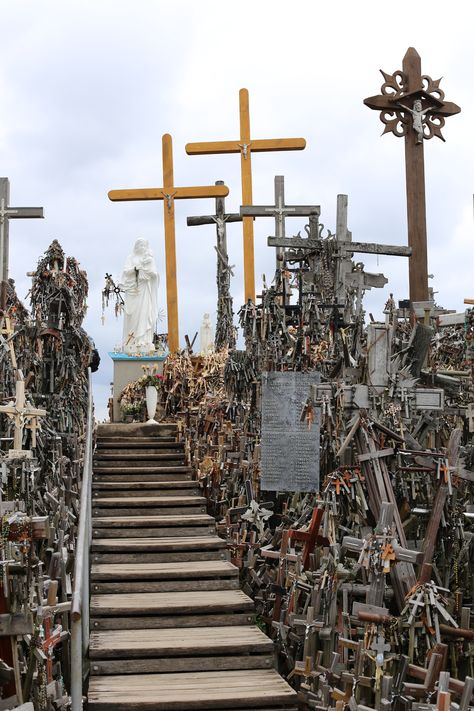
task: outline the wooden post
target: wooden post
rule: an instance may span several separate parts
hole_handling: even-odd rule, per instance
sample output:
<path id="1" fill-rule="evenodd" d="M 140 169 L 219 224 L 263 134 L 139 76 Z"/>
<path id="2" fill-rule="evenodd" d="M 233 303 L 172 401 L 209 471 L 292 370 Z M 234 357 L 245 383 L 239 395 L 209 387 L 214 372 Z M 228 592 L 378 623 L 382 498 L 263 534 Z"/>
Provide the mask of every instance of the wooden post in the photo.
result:
<path id="1" fill-rule="evenodd" d="M 405 157 L 406 179 L 408 242 L 413 251 L 409 263 L 409 293 L 411 302 L 428 301 L 428 268 L 426 214 L 424 160 L 424 141 L 417 141 L 417 133 L 413 130 L 405 132 Z M 421 85 L 421 57 L 414 48 L 409 48 L 403 60 L 403 70 L 407 79 L 407 92 L 418 90 Z"/>

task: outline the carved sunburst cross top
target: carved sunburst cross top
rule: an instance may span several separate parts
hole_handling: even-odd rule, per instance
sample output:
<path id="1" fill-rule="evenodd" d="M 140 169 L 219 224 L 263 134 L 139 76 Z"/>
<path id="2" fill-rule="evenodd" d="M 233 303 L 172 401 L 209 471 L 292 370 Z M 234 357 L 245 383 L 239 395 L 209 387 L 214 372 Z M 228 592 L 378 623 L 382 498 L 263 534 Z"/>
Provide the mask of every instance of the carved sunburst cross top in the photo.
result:
<path id="1" fill-rule="evenodd" d="M 446 117 L 459 113 L 461 109 L 455 103 L 444 101 L 444 91 L 439 87 L 441 79 L 433 80 L 430 76 L 421 74 L 421 63 L 419 54 L 411 47 L 405 55 L 403 62 L 403 69 L 390 74 L 380 70 L 385 80 L 381 88 L 381 94 L 364 99 L 364 104 L 372 109 L 380 111 L 380 119 L 385 126 L 383 133 L 391 133 L 399 137 L 406 136 L 409 130 L 417 132 L 417 142 L 421 143 L 425 139 L 430 139 L 435 136 L 444 141 L 442 133 Z"/>

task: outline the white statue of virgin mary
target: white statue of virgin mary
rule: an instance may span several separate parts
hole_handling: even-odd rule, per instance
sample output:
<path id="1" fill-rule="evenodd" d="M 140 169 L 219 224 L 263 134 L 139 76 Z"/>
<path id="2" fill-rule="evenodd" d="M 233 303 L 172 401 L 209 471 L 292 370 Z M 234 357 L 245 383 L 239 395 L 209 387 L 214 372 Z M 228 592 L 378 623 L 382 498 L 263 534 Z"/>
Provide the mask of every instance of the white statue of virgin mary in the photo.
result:
<path id="1" fill-rule="evenodd" d="M 153 337 L 158 313 L 157 294 L 159 279 L 153 255 L 149 247 L 148 241 L 140 238 L 136 240 L 132 253 L 128 255 L 124 267 L 120 285 L 124 293 L 124 300 L 123 349 L 126 354 L 147 354 L 154 350 Z"/>

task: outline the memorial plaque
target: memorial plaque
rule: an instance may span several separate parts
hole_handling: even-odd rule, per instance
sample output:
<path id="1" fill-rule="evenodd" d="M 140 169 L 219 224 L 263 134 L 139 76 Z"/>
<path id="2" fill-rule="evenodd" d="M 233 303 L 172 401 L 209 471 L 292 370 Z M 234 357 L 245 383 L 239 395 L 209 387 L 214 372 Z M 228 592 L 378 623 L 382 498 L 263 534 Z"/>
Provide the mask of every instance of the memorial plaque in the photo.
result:
<path id="1" fill-rule="evenodd" d="M 320 382 L 320 374 L 315 372 L 310 373 L 290 372 L 267 372 L 262 374 L 262 430 L 261 453 L 262 468 L 261 489 L 268 491 L 284 491 L 313 492 L 319 490 L 320 426 L 320 409 L 314 408 L 314 421 L 310 428 L 305 420 L 301 423 L 301 414 L 305 403 L 311 395 L 313 386 Z"/>

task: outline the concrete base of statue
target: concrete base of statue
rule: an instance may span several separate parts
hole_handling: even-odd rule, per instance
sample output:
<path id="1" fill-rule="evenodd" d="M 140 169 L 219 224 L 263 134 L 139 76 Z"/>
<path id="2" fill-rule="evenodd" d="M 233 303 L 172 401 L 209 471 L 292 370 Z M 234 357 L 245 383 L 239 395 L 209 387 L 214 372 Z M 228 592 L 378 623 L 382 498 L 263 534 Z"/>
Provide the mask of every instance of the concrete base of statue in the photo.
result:
<path id="1" fill-rule="evenodd" d="M 113 422 L 123 422 L 123 417 L 120 409 L 119 400 L 120 396 L 125 386 L 143 376 L 143 371 L 142 366 L 146 365 L 151 367 L 155 366 L 156 370 L 159 374 L 163 374 L 163 364 L 168 355 L 161 355 L 133 356 L 120 352 L 112 352 L 108 354 L 112 358 L 114 366 L 113 379 Z"/>

